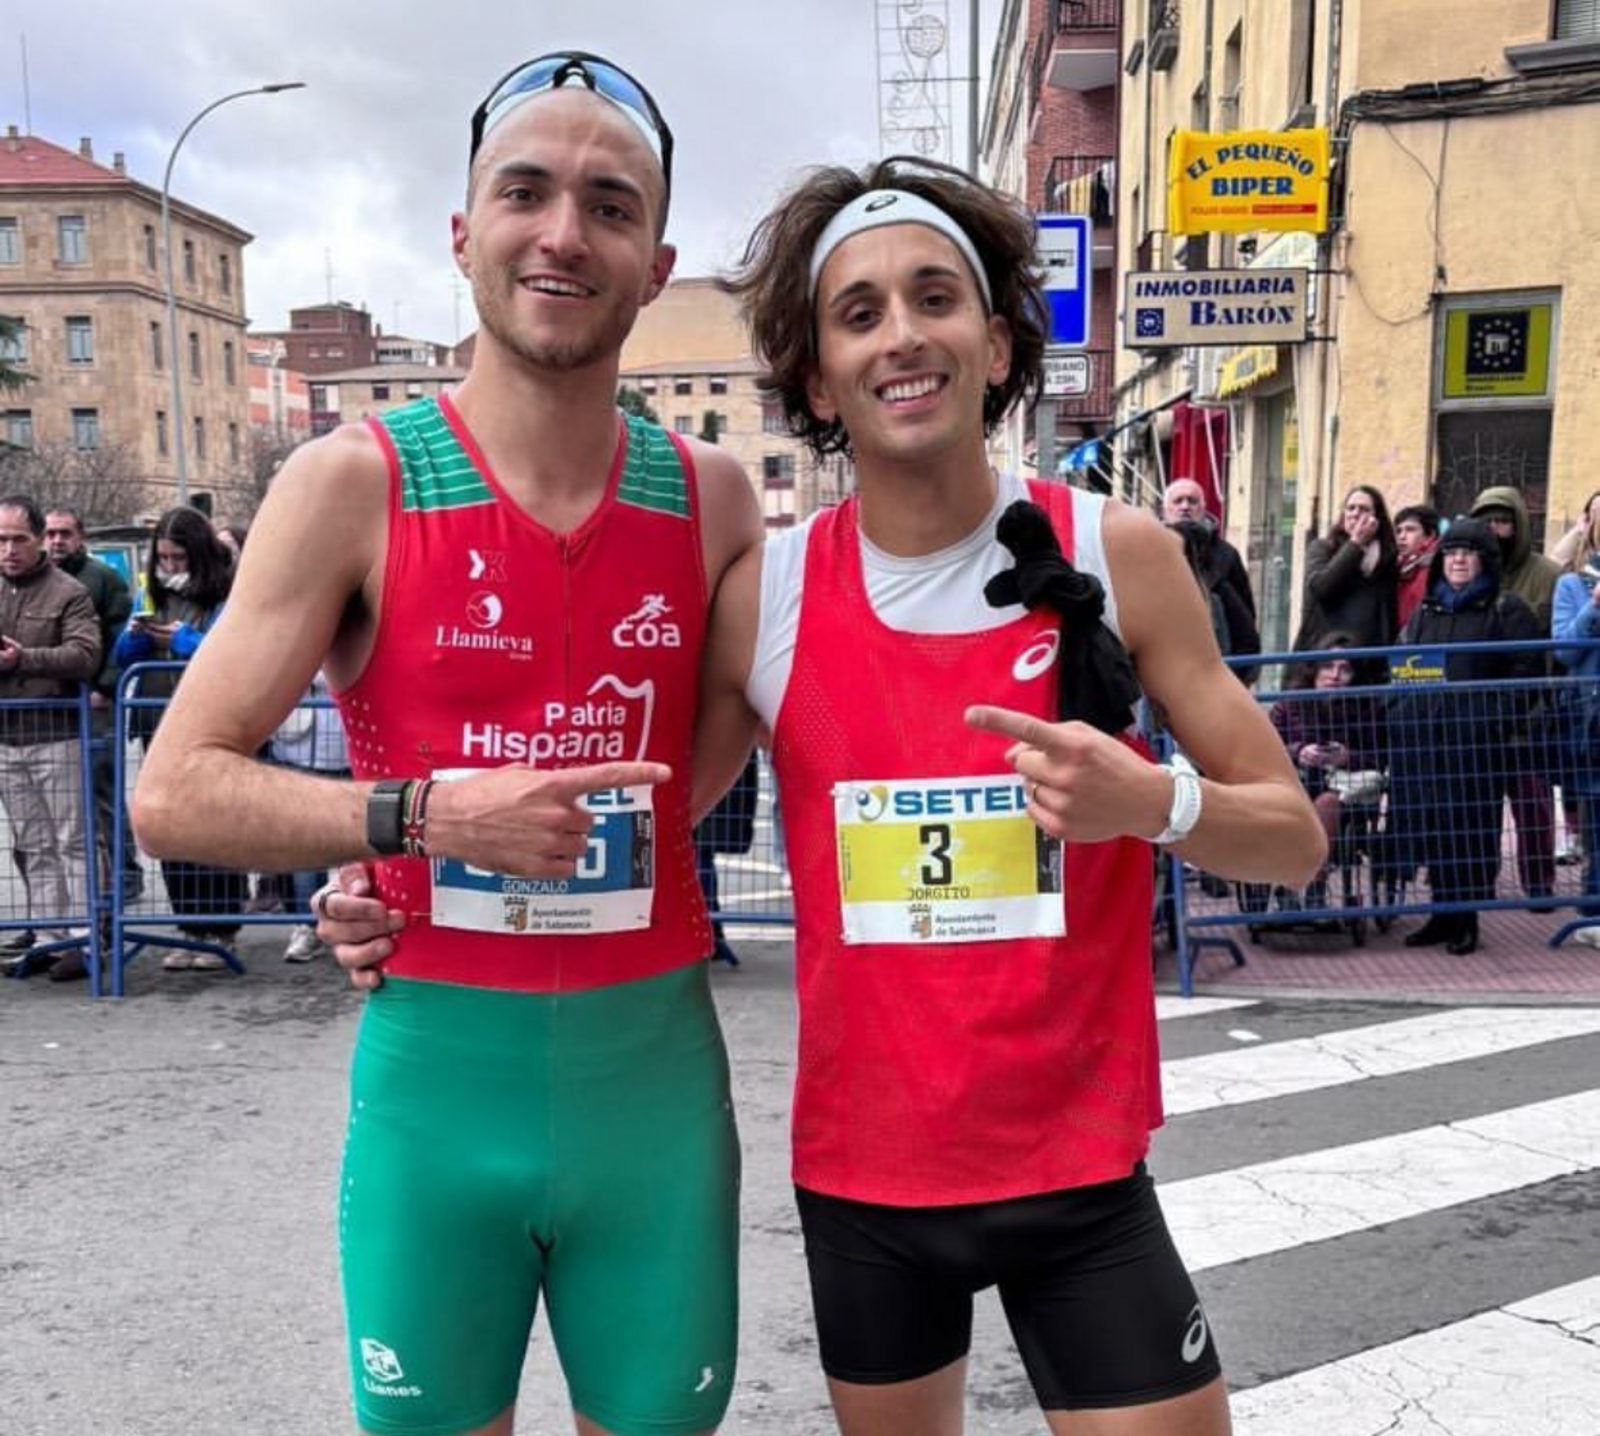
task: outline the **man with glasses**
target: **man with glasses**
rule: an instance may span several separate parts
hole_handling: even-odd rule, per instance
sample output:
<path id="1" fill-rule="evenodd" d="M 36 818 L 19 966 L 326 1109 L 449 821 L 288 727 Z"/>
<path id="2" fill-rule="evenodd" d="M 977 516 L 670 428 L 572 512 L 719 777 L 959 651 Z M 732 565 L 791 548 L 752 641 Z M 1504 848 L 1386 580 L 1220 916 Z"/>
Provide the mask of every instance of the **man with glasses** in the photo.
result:
<path id="1" fill-rule="evenodd" d="M 726 1407 L 734 1371 L 738 1157 L 724 1053 L 705 976 L 712 938 L 694 874 L 688 763 L 708 597 L 761 530 L 751 484 L 726 452 L 617 413 L 618 352 L 637 315 L 667 284 L 675 252 L 662 241 L 670 187 L 672 136 L 652 98 L 620 68 L 597 56 L 567 52 L 518 66 L 473 114 L 467 206 L 452 218 L 453 249 L 482 319 L 471 371 L 458 389 L 304 445 L 285 465 L 259 515 L 226 613 L 194 663 L 149 755 L 135 800 L 134 825 L 152 853 L 288 871 L 377 855 L 377 897 L 408 922 L 361 1023 L 340 1206 L 341 1249 L 358 1420 L 366 1431 L 509 1436 L 528 1333 L 541 1290 L 582 1433 L 667 1436 L 712 1430 Z M 344 784 L 250 761 L 300 695 L 325 654 L 358 781 Z M 647 606 L 662 642 L 635 644 L 629 620 Z"/>
<path id="2" fill-rule="evenodd" d="M 90 554 L 80 514 L 67 507 L 51 507 L 46 511 L 45 550 L 56 567 L 83 584 L 90 594 L 101 629 L 103 658 L 101 670 L 93 680 L 91 696 L 93 733 L 96 741 L 92 764 L 97 840 L 106 856 L 101 868 L 109 872 L 110 855 L 114 852 L 114 824 L 127 819 L 115 800 L 111 713 L 118 673 L 113 651 L 133 608 L 129 586 L 119 571 Z M 125 834 L 122 880 L 123 901 L 136 902 L 143 890 L 143 875 L 132 833 Z"/>

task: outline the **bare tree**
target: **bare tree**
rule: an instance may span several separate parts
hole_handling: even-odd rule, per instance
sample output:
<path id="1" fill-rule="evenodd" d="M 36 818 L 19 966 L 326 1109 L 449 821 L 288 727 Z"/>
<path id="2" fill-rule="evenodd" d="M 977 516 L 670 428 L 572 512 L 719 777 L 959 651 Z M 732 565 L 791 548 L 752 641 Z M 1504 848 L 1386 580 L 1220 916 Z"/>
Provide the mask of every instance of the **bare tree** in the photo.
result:
<path id="1" fill-rule="evenodd" d="M 108 526 L 132 523 L 150 505 L 144 477 L 131 449 L 121 444 L 104 444 L 92 450 L 81 450 L 66 442 L 57 442 L 24 449 L 0 445 L 0 486 L 8 492 L 29 494 L 43 507 L 62 506 L 80 514 L 87 526 Z"/>
<path id="2" fill-rule="evenodd" d="M 250 431 L 247 467 L 239 476 L 232 490 L 240 500 L 233 507 L 247 509 L 237 516 L 244 519 L 253 518 L 278 470 L 293 450 L 306 441 L 304 436 L 295 436 L 284 428 L 273 426 L 254 426 Z"/>
<path id="3" fill-rule="evenodd" d="M 618 391 L 617 400 L 618 408 L 625 413 L 631 414 L 653 423 L 659 423 L 658 415 L 642 390 L 622 384 Z"/>

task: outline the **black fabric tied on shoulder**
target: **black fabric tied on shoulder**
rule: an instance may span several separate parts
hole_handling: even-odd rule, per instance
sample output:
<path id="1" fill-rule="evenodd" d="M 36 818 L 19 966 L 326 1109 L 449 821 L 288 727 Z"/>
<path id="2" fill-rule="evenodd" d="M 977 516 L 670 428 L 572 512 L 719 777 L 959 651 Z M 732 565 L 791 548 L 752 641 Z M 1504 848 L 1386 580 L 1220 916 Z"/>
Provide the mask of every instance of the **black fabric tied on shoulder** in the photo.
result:
<path id="1" fill-rule="evenodd" d="M 1078 571 L 1065 557 L 1046 511 L 1030 501 L 1018 500 L 1007 507 L 997 523 L 997 540 L 1015 557 L 1016 567 L 993 576 L 985 586 L 985 598 L 992 607 L 1020 604 L 1031 611 L 1041 605 L 1053 609 L 1062 619 L 1062 640 L 1058 663 L 1058 714 L 1060 721 L 1079 720 L 1111 735 L 1121 734 L 1134 720 L 1133 709 L 1142 694 L 1127 648 L 1103 621 L 1106 593 L 1097 577 Z"/>

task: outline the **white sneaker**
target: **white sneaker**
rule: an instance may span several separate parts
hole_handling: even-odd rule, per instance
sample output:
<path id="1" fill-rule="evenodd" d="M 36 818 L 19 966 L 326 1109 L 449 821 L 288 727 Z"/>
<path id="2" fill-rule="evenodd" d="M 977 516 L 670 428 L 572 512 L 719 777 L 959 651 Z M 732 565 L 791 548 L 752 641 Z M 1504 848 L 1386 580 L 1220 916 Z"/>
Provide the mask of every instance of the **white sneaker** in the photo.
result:
<path id="1" fill-rule="evenodd" d="M 1590 946 L 1596 948 L 1600 948 L 1600 926 L 1589 926 L 1575 930 L 1570 936 L 1570 941 Z"/>
<path id="2" fill-rule="evenodd" d="M 321 955 L 327 950 L 310 925 L 297 925 L 293 929 L 283 955 L 284 961 L 292 963 L 307 963 Z"/>

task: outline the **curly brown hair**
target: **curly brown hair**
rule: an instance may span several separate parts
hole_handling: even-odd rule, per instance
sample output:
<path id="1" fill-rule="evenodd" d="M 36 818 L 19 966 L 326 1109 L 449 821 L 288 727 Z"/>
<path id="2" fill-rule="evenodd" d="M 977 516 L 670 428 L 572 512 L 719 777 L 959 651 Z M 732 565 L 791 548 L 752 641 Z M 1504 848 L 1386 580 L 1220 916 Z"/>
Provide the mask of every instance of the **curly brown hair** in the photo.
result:
<path id="1" fill-rule="evenodd" d="M 1019 401 L 1032 403 L 1040 388 L 1048 316 L 1041 293 L 1033 219 L 1020 203 L 947 165 L 908 156 L 890 156 L 858 171 L 838 165 L 811 169 L 757 226 L 736 269 L 719 280 L 720 288 L 739 299 L 761 369 L 759 387 L 782 403 L 788 429 L 822 459 L 831 453 L 851 454 L 850 438 L 838 419 L 823 421 L 810 410 L 806 384 L 816 365 L 815 318 L 809 271 L 812 253 L 827 224 L 839 210 L 863 194 L 876 189 L 900 189 L 922 197 L 949 215 L 971 239 L 982 261 L 993 299 L 993 313 L 1008 322 L 1012 344 L 1011 367 L 1004 381 L 985 392 L 983 420 L 987 435 Z"/>

